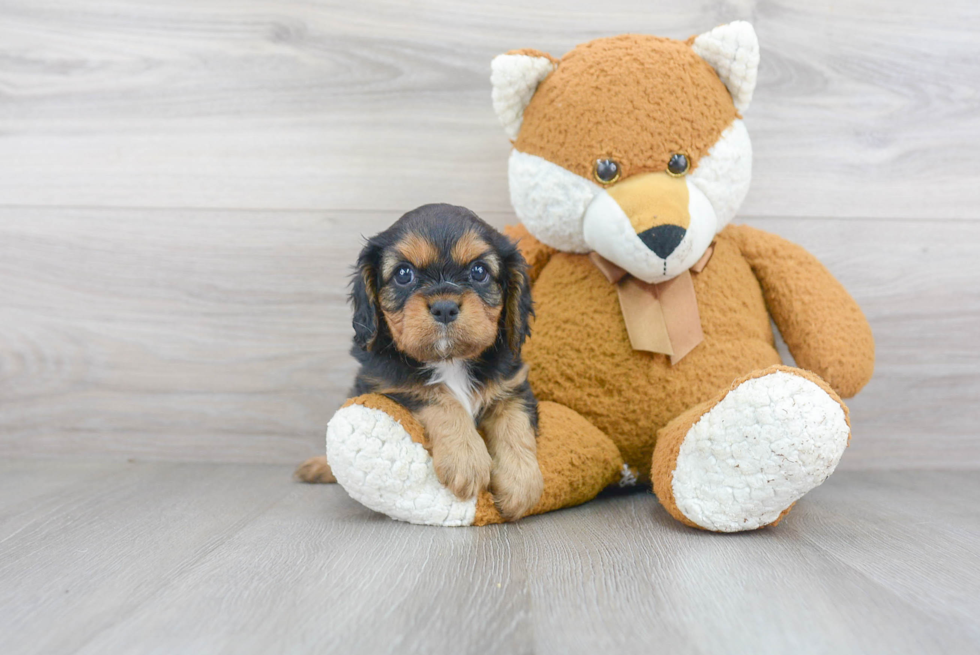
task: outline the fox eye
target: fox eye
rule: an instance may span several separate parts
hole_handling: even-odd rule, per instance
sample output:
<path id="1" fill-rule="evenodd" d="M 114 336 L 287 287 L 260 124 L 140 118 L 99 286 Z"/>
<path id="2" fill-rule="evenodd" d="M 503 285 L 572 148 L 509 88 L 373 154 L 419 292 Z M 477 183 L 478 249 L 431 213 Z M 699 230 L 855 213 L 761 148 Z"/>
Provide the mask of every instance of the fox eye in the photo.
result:
<path id="1" fill-rule="evenodd" d="M 415 278 L 415 273 L 413 268 L 407 264 L 403 264 L 398 266 L 393 278 L 396 284 L 400 286 L 407 286 L 413 282 Z"/>
<path id="2" fill-rule="evenodd" d="M 486 266 L 481 262 L 476 262 L 470 269 L 470 279 L 478 283 L 486 282 L 489 276 Z"/>
<path id="3" fill-rule="evenodd" d="M 667 167 L 667 171 L 671 176 L 678 177 L 682 176 L 688 172 L 689 168 L 689 161 L 687 156 L 681 152 L 672 154 Z"/>
<path id="4" fill-rule="evenodd" d="M 593 173 L 596 180 L 600 183 L 606 185 L 610 184 L 616 181 L 620 176 L 621 171 L 618 163 L 611 159 L 597 159 L 595 163 Z"/>

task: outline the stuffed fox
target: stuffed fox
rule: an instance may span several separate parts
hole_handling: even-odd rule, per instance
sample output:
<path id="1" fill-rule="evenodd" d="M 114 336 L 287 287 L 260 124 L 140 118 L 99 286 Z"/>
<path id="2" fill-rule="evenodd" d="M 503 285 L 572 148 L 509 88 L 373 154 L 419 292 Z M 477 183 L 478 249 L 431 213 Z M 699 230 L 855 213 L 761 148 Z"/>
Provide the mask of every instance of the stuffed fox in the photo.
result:
<path id="1" fill-rule="evenodd" d="M 856 302 L 811 254 L 779 237 L 745 226 L 729 225 L 748 191 L 751 175 L 752 149 L 742 117 L 752 99 L 760 55 L 754 29 L 746 22 L 734 22 L 683 42 L 635 34 L 600 39 L 578 46 L 561 59 L 530 49 L 499 55 L 492 63 L 493 106 L 514 147 L 508 164 L 511 201 L 522 225 L 507 229 L 529 261 L 536 311 L 532 334 L 524 349 L 532 389 L 540 401 L 538 459 L 546 487 L 532 515 L 585 502 L 613 484 L 649 484 L 671 516 L 690 526 L 725 533 L 775 525 L 805 493 L 823 482 L 834 470 L 850 439 L 849 412 L 841 400 L 857 393 L 870 380 L 875 360 L 871 329 Z M 353 399 L 333 417 L 328 429 L 327 455 L 337 479 L 356 500 L 396 519 L 432 525 L 479 525 L 503 521 L 486 492 L 462 501 L 442 486 L 435 475 L 421 426 L 405 410 L 383 396 L 365 396 Z M 799 368 L 782 365 L 769 319 L 776 323 Z"/>

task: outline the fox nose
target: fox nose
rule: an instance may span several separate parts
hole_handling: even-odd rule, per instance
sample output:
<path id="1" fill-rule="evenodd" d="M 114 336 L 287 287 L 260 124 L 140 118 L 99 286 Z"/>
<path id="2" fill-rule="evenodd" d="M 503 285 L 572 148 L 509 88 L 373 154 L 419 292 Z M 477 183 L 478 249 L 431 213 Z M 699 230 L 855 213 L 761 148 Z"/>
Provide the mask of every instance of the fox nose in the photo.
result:
<path id="1" fill-rule="evenodd" d="M 686 233 L 686 229 L 677 225 L 665 224 L 653 227 L 642 232 L 637 235 L 646 246 L 662 259 L 666 259 L 677 247 L 683 239 Z"/>
<path id="2" fill-rule="evenodd" d="M 447 300 L 438 300 L 430 306 L 430 312 L 436 321 L 447 325 L 455 320 L 459 314 L 459 305 L 455 301 Z"/>

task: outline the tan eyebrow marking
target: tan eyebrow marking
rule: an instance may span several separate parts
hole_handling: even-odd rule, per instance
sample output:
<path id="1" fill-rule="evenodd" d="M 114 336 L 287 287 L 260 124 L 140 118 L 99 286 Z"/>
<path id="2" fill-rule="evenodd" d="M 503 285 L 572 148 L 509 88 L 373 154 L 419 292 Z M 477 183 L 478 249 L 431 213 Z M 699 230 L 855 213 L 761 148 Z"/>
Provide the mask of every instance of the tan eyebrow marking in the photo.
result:
<path id="1" fill-rule="evenodd" d="M 395 244 L 395 249 L 397 249 L 406 260 L 417 268 L 424 268 L 439 261 L 439 251 L 435 244 L 419 234 L 411 233 L 406 235 Z"/>
<path id="2" fill-rule="evenodd" d="M 386 281 L 389 280 L 394 271 L 395 267 L 402 261 L 402 257 L 400 253 L 390 251 L 386 251 L 382 259 L 382 280 Z"/>
<path id="3" fill-rule="evenodd" d="M 501 262 L 500 259 L 496 253 L 491 251 L 483 254 L 482 260 L 486 263 L 490 270 L 491 274 L 495 277 L 500 273 Z"/>
<path id="4" fill-rule="evenodd" d="M 468 264 L 490 250 L 490 246 L 473 231 L 467 231 L 461 236 L 453 246 L 450 254 L 454 261 L 460 265 L 464 265 Z"/>

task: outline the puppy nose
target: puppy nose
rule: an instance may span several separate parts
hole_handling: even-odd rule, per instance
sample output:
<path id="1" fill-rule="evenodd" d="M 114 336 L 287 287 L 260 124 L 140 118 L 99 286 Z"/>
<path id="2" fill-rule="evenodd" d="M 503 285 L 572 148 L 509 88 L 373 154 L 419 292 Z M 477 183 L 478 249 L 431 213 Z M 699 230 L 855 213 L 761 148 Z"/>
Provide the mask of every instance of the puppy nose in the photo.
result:
<path id="1" fill-rule="evenodd" d="M 459 314 L 459 305 L 455 301 L 447 300 L 440 300 L 430 305 L 430 312 L 437 322 L 448 324 L 456 320 Z"/>
<path id="2" fill-rule="evenodd" d="M 686 229 L 676 225 L 668 224 L 664 224 L 653 227 L 642 232 L 637 235 L 645 245 L 662 259 L 666 259 L 677 247 L 683 239 L 686 233 Z"/>

